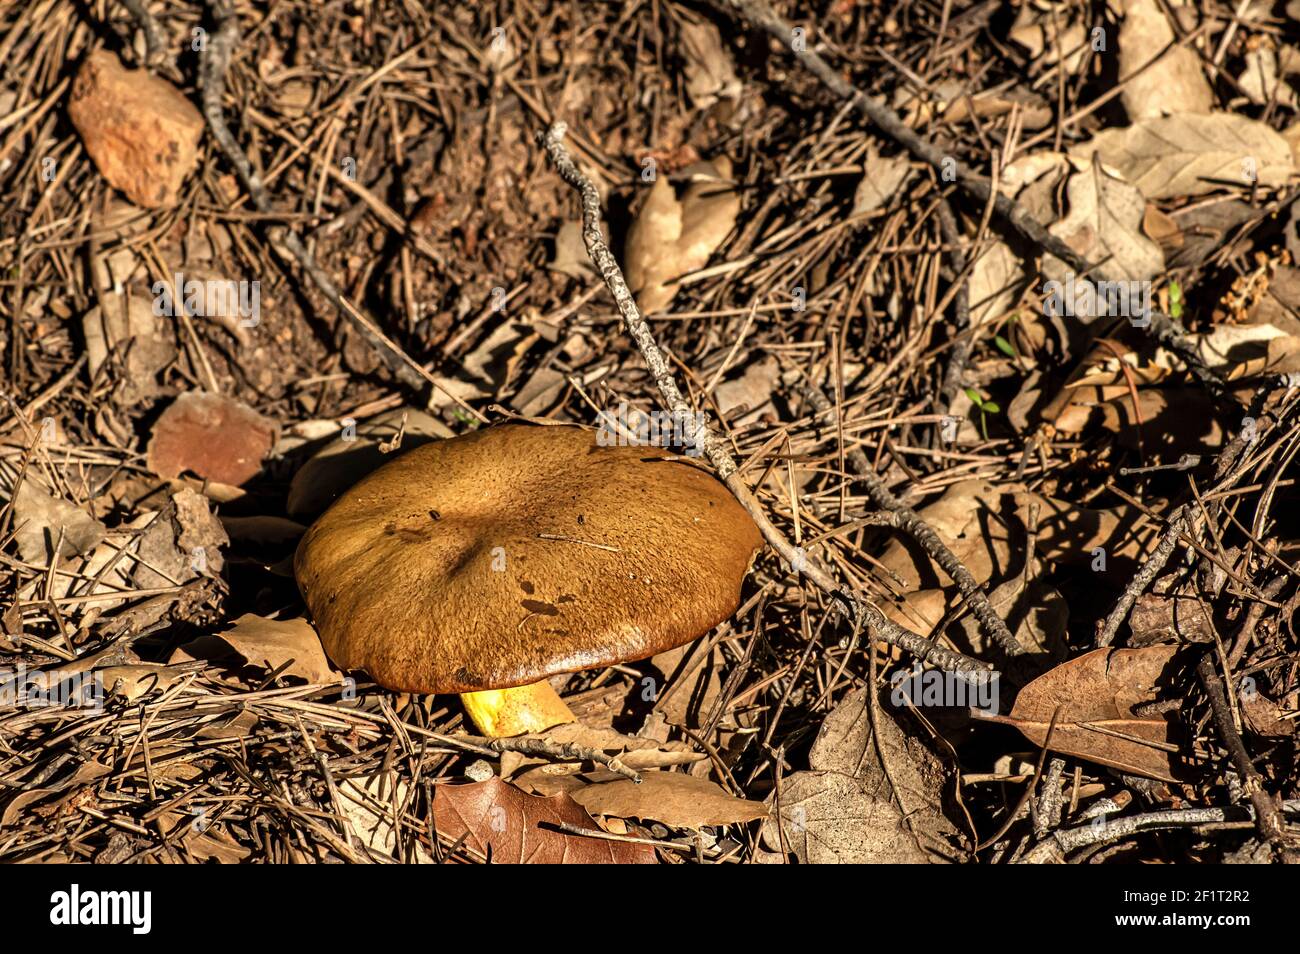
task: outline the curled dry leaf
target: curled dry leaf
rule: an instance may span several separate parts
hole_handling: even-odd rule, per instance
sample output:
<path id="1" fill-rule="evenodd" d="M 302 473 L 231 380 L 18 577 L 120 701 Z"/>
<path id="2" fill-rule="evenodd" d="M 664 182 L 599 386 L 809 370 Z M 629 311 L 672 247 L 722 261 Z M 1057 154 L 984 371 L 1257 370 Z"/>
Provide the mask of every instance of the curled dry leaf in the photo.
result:
<path id="1" fill-rule="evenodd" d="M 945 775 L 941 762 L 925 744 L 904 731 L 884 703 L 877 708 L 873 724 L 864 688 L 847 695 L 826 718 L 809 755 L 810 770 L 788 775 L 772 798 L 772 817 L 762 826 L 762 840 L 770 851 L 789 851 L 802 863 L 943 863 L 957 858 L 961 837 L 942 809 Z"/>
<path id="2" fill-rule="evenodd" d="M 172 478 L 188 471 L 224 484 L 239 486 L 260 472 L 263 460 L 274 446 L 278 429 L 273 422 L 237 401 L 217 394 L 199 391 L 190 391 L 180 395 L 162 414 L 154 426 L 147 452 L 149 469 L 161 477 Z"/>
<path id="3" fill-rule="evenodd" d="M 709 162 L 694 164 L 682 172 L 691 179 L 680 200 L 666 174 L 657 175 L 646 200 L 631 227 L 626 240 L 625 267 L 628 285 L 643 312 L 650 313 L 664 309 L 676 295 L 680 278 L 703 267 L 733 229 L 740 209 L 740 195 L 729 183 L 732 170 L 730 160 L 724 156 Z"/>
<path id="4" fill-rule="evenodd" d="M 1237 81 L 1242 90 L 1255 105 L 1266 105 L 1276 97 L 1278 104 L 1294 107 L 1297 98 L 1294 90 L 1281 79 L 1288 66 L 1294 65 L 1297 57 L 1294 49 L 1284 48 L 1280 57 L 1278 51 L 1267 42 L 1261 42 L 1259 46 L 1247 51 L 1244 57 L 1244 65 Z"/>
<path id="5" fill-rule="evenodd" d="M 1055 4 L 1047 0 L 1033 0 L 1019 7 L 1016 19 L 1008 34 L 1010 39 L 1026 49 L 1033 59 L 1052 66 L 1063 60 L 1067 72 L 1073 74 L 1079 69 L 1089 48 L 1088 35 L 1079 19 L 1061 4 Z"/>
<path id="6" fill-rule="evenodd" d="M 202 574 L 219 575 L 224 564 L 220 549 L 230 542 L 223 525 L 212 512 L 207 498 L 186 487 L 172 495 L 169 505 L 157 515 L 140 537 L 137 549 L 139 561 L 132 578 L 136 585 L 145 588 L 172 586 L 191 580 Z"/>
<path id="7" fill-rule="evenodd" d="M 1185 750 L 1174 742 L 1176 713 L 1138 714 L 1134 709 L 1157 700 L 1170 685 L 1177 645 L 1155 645 L 1136 649 L 1100 648 L 1063 664 L 1038 677 L 1021 690 L 1009 716 L 985 716 L 986 720 L 1012 725 L 1038 746 L 1047 744 L 1048 731 L 1054 712 L 1057 720 L 1051 733 L 1050 750 L 1154 779 L 1173 782 L 1185 764 Z"/>
<path id="8" fill-rule="evenodd" d="M 648 771 L 641 773 L 641 785 L 625 779 L 584 786 L 571 792 L 572 799 L 593 815 L 659 822 L 674 828 L 698 829 L 703 827 L 746 823 L 768 817 L 765 804 L 731 796 L 713 782 L 677 772 Z"/>
<path id="9" fill-rule="evenodd" d="M 1071 149 L 1073 155 L 1086 158 L 1095 154 L 1151 200 L 1187 195 L 1201 195 L 1231 187 L 1249 188 L 1256 182 L 1264 189 L 1284 185 L 1296 170 L 1288 141 L 1266 124 L 1237 114 L 1216 112 L 1208 114 L 1184 114 L 1143 120 L 1127 127 L 1102 130 L 1092 139 Z"/>
<path id="10" fill-rule="evenodd" d="M 241 846 L 217 824 L 209 822 L 206 810 L 201 805 L 187 814 L 171 811 L 163 812 L 158 821 L 166 841 L 173 845 L 182 845 L 194 859 L 201 861 L 214 861 L 220 864 L 239 864 L 251 854 L 250 850 Z"/>
<path id="11" fill-rule="evenodd" d="M 91 670 L 90 675 L 106 694 L 123 698 L 130 703 L 154 692 L 164 692 L 195 671 L 194 666 L 183 664 L 140 663 L 108 666 Z"/>
<path id="12" fill-rule="evenodd" d="M 489 855 L 494 863 L 567 864 L 656 863 L 655 853 L 651 846 L 570 834 L 555 829 L 560 822 L 598 833 L 602 831 L 590 815 L 564 793 L 546 797 L 528 795 L 495 777 L 478 783 L 436 786 L 433 805 L 434 823 L 438 832 L 449 843 L 464 837 L 464 846 L 481 855 Z"/>
<path id="13" fill-rule="evenodd" d="M 1201 57 L 1188 45 L 1172 45 L 1177 37 L 1159 0 L 1127 0 L 1119 36 L 1119 75 L 1123 86 L 1119 95 L 1129 117 L 1133 121 L 1169 114 L 1210 112 L 1214 104 L 1213 91 L 1201 68 Z M 1143 70 L 1158 55 L 1159 61 Z"/>

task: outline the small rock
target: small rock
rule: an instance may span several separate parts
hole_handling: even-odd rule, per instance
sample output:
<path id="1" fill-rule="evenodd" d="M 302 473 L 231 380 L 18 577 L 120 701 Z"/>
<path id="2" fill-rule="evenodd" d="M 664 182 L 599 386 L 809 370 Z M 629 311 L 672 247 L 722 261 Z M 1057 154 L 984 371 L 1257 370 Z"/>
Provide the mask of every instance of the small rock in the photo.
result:
<path id="1" fill-rule="evenodd" d="M 147 452 L 149 469 L 160 477 L 173 478 L 188 470 L 203 478 L 238 487 L 260 472 L 263 460 L 274 446 L 278 430 L 275 423 L 237 401 L 213 393 L 192 391 L 180 395 L 160 416 L 153 429 Z"/>
<path id="2" fill-rule="evenodd" d="M 93 161 L 105 179 L 137 205 L 151 209 L 174 204 L 183 181 L 198 161 L 197 150 L 205 125 L 199 110 L 170 83 L 145 71 L 125 69 L 114 54 L 100 49 L 85 59 L 71 90 L 68 114 Z"/>

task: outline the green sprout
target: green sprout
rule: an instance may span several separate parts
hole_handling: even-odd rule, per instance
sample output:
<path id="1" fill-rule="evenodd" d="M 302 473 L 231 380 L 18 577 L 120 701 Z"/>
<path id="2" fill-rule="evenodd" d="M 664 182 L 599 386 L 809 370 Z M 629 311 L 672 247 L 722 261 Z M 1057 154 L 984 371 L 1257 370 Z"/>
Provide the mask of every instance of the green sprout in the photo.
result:
<path id="1" fill-rule="evenodd" d="M 987 423 L 987 415 L 1000 413 L 1001 409 L 997 403 L 983 397 L 975 390 L 969 387 L 964 389 L 966 394 L 972 402 L 980 411 L 980 424 L 981 432 L 985 440 L 988 440 Z"/>
<path id="2" fill-rule="evenodd" d="M 452 409 L 452 416 L 458 422 L 468 427 L 469 431 L 477 429 L 477 421 L 469 414 L 461 408 L 457 407 Z"/>
<path id="3" fill-rule="evenodd" d="M 1171 280 L 1168 288 L 1170 316 L 1176 320 L 1180 320 L 1183 314 L 1184 308 L 1184 300 L 1182 290 L 1180 284 L 1175 280 Z"/>
<path id="4" fill-rule="evenodd" d="M 1020 356 L 1018 350 L 1011 340 L 1013 326 L 1019 319 L 1019 312 L 1012 314 L 993 337 L 993 342 L 998 349 L 1014 361 L 1018 362 Z"/>

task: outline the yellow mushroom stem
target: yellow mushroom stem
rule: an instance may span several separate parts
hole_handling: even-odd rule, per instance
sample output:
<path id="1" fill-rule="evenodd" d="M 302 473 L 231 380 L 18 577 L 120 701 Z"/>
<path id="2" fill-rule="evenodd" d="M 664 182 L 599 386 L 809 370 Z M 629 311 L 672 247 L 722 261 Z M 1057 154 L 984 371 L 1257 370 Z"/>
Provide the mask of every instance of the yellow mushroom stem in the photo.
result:
<path id="1" fill-rule="evenodd" d="M 577 719 L 546 679 L 536 683 L 512 688 L 461 693 L 461 699 L 467 714 L 483 735 L 498 738 L 541 732 L 556 725 L 573 722 Z"/>

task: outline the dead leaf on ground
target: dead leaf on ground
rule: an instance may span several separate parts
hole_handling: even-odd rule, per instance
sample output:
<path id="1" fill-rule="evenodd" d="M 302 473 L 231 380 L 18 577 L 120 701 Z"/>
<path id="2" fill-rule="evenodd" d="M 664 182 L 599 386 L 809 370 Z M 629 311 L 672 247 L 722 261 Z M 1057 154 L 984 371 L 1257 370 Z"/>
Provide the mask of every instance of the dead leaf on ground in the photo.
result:
<path id="1" fill-rule="evenodd" d="M 1262 106 L 1276 99 L 1279 104 L 1293 108 L 1297 102 L 1296 92 L 1282 80 L 1287 66 L 1292 65 L 1295 59 L 1295 51 L 1284 47 L 1280 56 L 1267 35 L 1259 35 L 1258 45 L 1246 52 L 1243 58 L 1244 65 L 1237 79 L 1238 86 L 1254 104 Z"/>
<path id="2" fill-rule="evenodd" d="M 580 281 L 589 282 L 599 277 L 587 251 L 583 237 L 583 224 L 578 221 L 566 221 L 558 228 L 554 242 L 553 253 L 547 267 Z M 608 229 L 602 220 L 601 225 L 602 235 L 608 243 Z"/>
<path id="3" fill-rule="evenodd" d="M 528 795 L 495 777 L 482 782 L 434 787 L 433 819 L 439 835 L 453 842 L 465 835 L 464 846 L 500 864 L 654 864 L 657 860 L 653 847 L 645 845 L 565 833 L 552 827 L 564 823 L 595 832 L 602 831 L 595 821 L 566 794 L 545 797 Z"/>
<path id="4" fill-rule="evenodd" d="M 193 666 L 182 664 L 141 663 L 109 666 L 91 670 L 90 675 L 97 686 L 101 686 L 104 694 L 122 698 L 129 702 L 133 702 L 153 692 L 165 692 L 195 671 Z"/>
<path id="5" fill-rule="evenodd" d="M 154 314 L 149 298 L 134 289 L 125 294 L 104 293 L 105 309 L 96 304 L 86 312 L 81 321 L 91 379 L 95 380 L 111 357 L 121 370 L 120 380 L 114 391 L 114 397 L 128 408 L 158 394 L 157 374 L 176 359 L 176 349 L 166 324 Z"/>
<path id="6" fill-rule="evenodd" d="M 28 563 L 44 566 L 48 564 L 62 535 L 60 556 L 79 555 L 92 550 L 107 534 L 105 526 L 72 502 L 49 493 L 33 474 L 29 474 L 23 480 L 13 501 L 12 524 L 20 556 Z"/>
<path id="7" fill-rule="evenodd" d="M 762 827 L 762 841 L 771 852 L 790 851 L 802 863 L 938 863 L 954 861 L 960 854 L 961 837 L 942 809 L 946 773 L 941 762 L 923 742 L 905 733 L 885 704 L 878 706 L 874 717 L 879 740 L 874 739 L 865 688 L 849 694 L 827 716 L 809 754 L 810 771 L 800 771 L 783 779 L 779 795 L 771 796 L 772 816 Z"/>
<path id="8" fill-rule="evenodd" d="M 1108 510 L 1094 509 L 1027 491 L 1001 488 L 979 478 L 954 483 L 937 499 L 917 511 L 980 583 L 1023 573 L 1030 505 L 1038 506 L 1037 553 L 1041 558 L 1062 564 L 1091 566 L 1095 559 L 1095 548 L 1106 550 L 1106 569 L 1097 571 L 1100 578 L 1123 577 L 1153 546 L 1156 532 L 1137 510 L 1122 505 Z M 946 587 L 950 580 L 911 538 L 901 534 L 891 538 L 878 560 L 888 574 L 877 574 L 882 582 L 901 593 Z"/>
<path id="9" fill-rule="evenodd" d="M 1054 711 L 1058 717 L 1050 739 L 1050 750 L 1155 779 L 1173 783 L 1186 764 L 1184 750 L 1173 742 L 1177 713 L 1136 715 L 1134 708 L 1157 699 L 1170 688 L 1171 666 L 1179 647 L 1174 645 L 1156 645 L 1134 649 L 1100 648 L 1063 664 L 1037 678 L 1021 690 L 1009 716 L 984 716 L 986 720 L 1014 726 L 1038 746 L 1045 745 Z"/>
<path id="10" fill-rule="evenodd" d="M 251 665 L 272 671 L 289 662 L 280 675 L 300 678 L 311 684 L 332 684 L 340 682 L 340 676 L 330 666 L 316 632 L 305 619 L 275 620 L 252 614 L 244 614 L 227 630 L 194 640 L 177 649 L 171 658 L 172 662 L 200 659 L 219 661 L 234 654 Z"/>
<path id="11" fill-rule="evenodd" d="M 683 17 L 679 22 L 687 94 L 696 109 L 706 109 L 722 99 L 737 99 L 744 88 L 735 71 L 730 52 L 723 46 L 719 29 L 709 21 L 695 22 Z"/>
<path id="12" fill-rule="evenodd" d="M 186 487 L 172 495 L 168 506 L 161 511 L 139 537 L 137 548 L 138 564 L 132 576 L 133 583 L 143 588 L 175 586 L 203 575 L 219 576 L 224 565 L 221 549 L 230 542 L 221 522 L 211 511 L 207 498 Z"/>
<path id="13" fill-rule="evenodd" d="M 1130 126 L 1102 130 L 1092 139 L 1071 149 L 1072 154 L 1084 158 L 1096 155 L 1150 199 L 1203 195 L 1230 187 L 1249 188 L 1257 182 L 1262 189 L 1283 186 L 1295 172 L 1295 163 L 1286 140 L 1265 123 L 1232 113 L 1216 112 L 1207 114 L 1183 114 L 1142 120 Z"/>
<path id="14" fill-rule="evenodd" d="M 864 165 L 864 174 L 856 189 L 851 215 L 855 217 L 867 215 L 885 207 L 900 191 L 912 173 L 910 159 L 906 153 L 883 158 L 873 147 L 868 152 Z"/>
<path id="15" fill-rule="evenodd" d="M 1119 76 L 1123 86 L 1119 97 L 1130 119 L 1137 120 L 1168 114 L 1210 112 L 1214 104 L 1213 91 L 1201 68 L 1201 58 L 1193 47 L 1186 45 L 1169 46 L 1178 38 L 1159 0 L 1127 0 L 1119 35 Z M 1158 56 L 1160 61 L 1138 73 Z"/>
<path id="16" fill-rule="evenodd" d="M 731 161 L 724 156 L 709 162 L 693 164 L 681 173 L 691 181 L 679 199 L 671 181 L 662 171 L 657 175 L 648 195 L 630 229 L 626 239 L 625 264 L 628 285 L 644 314 L 660 311 L 670 304 L 679 289 L 678 279 L 703 267 L 733 229 L 740 210 L 740 194 L 730 183 Z"/>
<path id="17" fill-rule="evenodd" d="M 570 793 L 573 800 L 593 815 L 660 822 L 671 827 L 696 830 L 703 827 L 746 823 L 767 817 L 767 807 L 762 803 L 731 796 L 713 782 L 677 772 L 648 771 L 641 773 L 642 781 L 640 786 L 627 778 L 582 787 Z"/>
<path id="18" fill-rule="evenodd" d="M 398 841 L 394 821 L 407 806 L 410 798 L 410 785 L 397 775 L 389 775 L 386 785 L 382 784 L 382 776 L 377 773 L 371 777 L 342 779 L 338 784 L 339 805 L 350 826 L 355 837 L 370 853 L 389 860 L 405 862 L 406 858 L 397 856 Z M 414 847 L 414 862 L 419 863 L 433 863 L 434 858 L 424 845 L 416 841 Z"/>
<path id="19" fill-rule="evenodd" d="M 429 400 L 429 409 L 433 411 L 457 405 L 452 395 L 466 402 L 496 396 L 509 385 L 524 355 L 539 338 L 539 332 L 530 322 L 513 317 L 506 317 L 468 354 L 459 363 L 451 362 L 440 378 L 441 387 L 433 392 Z"/>
<path id="20" fill-rule="evenodd" d="M 237 864 L 243 861 L 251 854 L 250 850 L 241 846 L 216 823 L 208 823 L 206 810 L 201 807 L 189 815 L 173 811 L 164 811 L 158 820 L 165 837 L 172 843 L 182 843 L 198 861 L 215 861 L 222 864 Z M 187 829 L 184 834 L 177 834 L 180 829 Z"/>
<path id="21" fill-rule="evenodd" d="M 1147 203 L 1138 189 L 1102 168 L 1095 160 L 1085 168 L 1071 175 L 1067 184 L 1068 214 L 1049 228 L 1049 232 L 1062 240 L 1084 257 L 1098 264 L 1092 276 L 1093 281 L 1148 281 L 1163 270 L 1163 254 L 1159 246 L 1140 231 Z M 1043 272 L 1049 278 L 1061 281 L 1067 277 L 1068 266 L 1048 254 L 1043 261 Z M 1094 314 L 1075 314 L 1085 320 L 1098 317 Z"/>
<path id="22" fill-rule="evenodd" d="M 1052 3 L 1048 0 L 1034 0 L 1021 6 L 1017 12 L 1017 17 L 1008 34 L 1009 39 L 1025 48 L 1033 59 L 1048 65 L 1054 65 L 1063 60 L 1066 71 L 1071 74 L 1078 71 L 1089 49 L 1088 34 L 1077 16 L 1063 5 Z"/>

